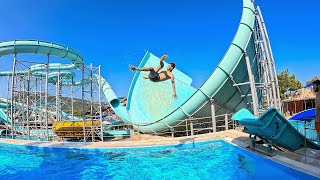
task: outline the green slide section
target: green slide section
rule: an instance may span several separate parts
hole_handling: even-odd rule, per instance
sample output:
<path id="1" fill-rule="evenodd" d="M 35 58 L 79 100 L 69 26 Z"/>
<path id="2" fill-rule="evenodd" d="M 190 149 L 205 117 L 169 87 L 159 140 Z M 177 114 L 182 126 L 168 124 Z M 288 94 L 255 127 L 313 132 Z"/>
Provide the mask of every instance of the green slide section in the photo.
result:
<path id="1" fill-rule="evenodd" d="M 126 107 L 122 106 L 111 87 L 106 80 L 101 77 L 101 84 L 102 90 L 114 111 L 125 121 L 135 125 L 139 124 L 139 127 L 142 132 L 159 132 L 168 129 L 175 125 L 179 122 L 173 120 L 182 120 L 189 116 L 198 117 L 208 116 L 208 112 L 210 112 L 210 106 L 208 102 L 212 101 L 220 107 L 215 111 L 220 112 L 235 112 L 243 108 L 251 108 L 250 102 L 252 101 L 250 96 L 243 96 L 251 93 L 249 86 L 245 86 L 235 87 L 234 84 L 248 82 L 248 73 L 245 58 L 246 53 L 250 61 L 253 75 L 259 79 L 256 62 L 254 61 L 255 53 L 255 45 L 253 35 L 253 31 L 255 20 L 255 11 L 253 1 L 249 0 L 243 0 L 243 8 L 242 17 L 236 34 L 227 51 L 221 61 L 213 72 L 200 88 L 196 89 L 190 86 L 191 79 L 178 70 L 174 70 L 173 73 L 179 80 L 177 83 L 177 90 L 178 100 L 172 99 L 172 89 L 169 81 L 154 83 L 141 78 L 142 73 L 136 72 L 128 94 L 128 101 Z M 143 59 L 139 67 L 151 66 L 155 66 L 159 64 L 159 59 L 148 52 Z"/>
<path id="2" fill-rule="evenodd" d="M 0 121 L 4 123 L 4 124 L 11 125 L 12 124 L 12 120 L 8 117 L 7 116 L 7 115 L 4 109 L 2 108 L 0 108 Z"/>
<path id="3" fill-rule="evenodd" d="M 34 40 L 13 40 L 15 41 L 10 41 L 0 42 L 0 56 L 3 56 L 13 54 L 36 54 L 51 55 L 59 57 L 68 59 L 69 60 L 74 64 L 78 66 L 82 65 L 83 63 L 83 58 L 81 54 L 77 51 L 76 50 L 66 46 L 55 43 L 42 41 Z"/>
<path id="4" fill-rule="evenodd" d="M 75 73 L 71 72 L 71 70 L 77 69 L 77 65 L 72 64 L 51 63 L 48 67 L 48 70 L 53 72 L 48 73 L 48 79 L 49 83 L 55 84 L 57 82 L 58 76 L 63 77 L 61 84 L 63 86 L 79 86 L 83 84 L 87 84 L 90 82 L 87 79 L 75 81 L 71 79 L 75 77 Z M 48 65 L 38 64 L 30 66 L 30 70 L 23 70 L 17 71 L 16 70 L 15 75 L 28 75 L 29 71 L 33 76 L 44 77 L 46 76 L 47 66 Z M 12 76 L 14 72 L 10 71 L 2 71 L 1 73 L 0 71 L 0 76 Z"/>
<path id="5" fill-rule="evenodd" d="M 273 142 L 277 145 L 293 151 L 303 148 L 306 140 L 306 147 L 320 150 L 320 146 L 311 141 L 307 139 L 297 130 L 293 127 L 290 123 L 278 110 L 274 108 L 270 108 L 263 114 L 258 118 L 257 118 L 246 109 L 242 109 L 232 116 L 233 120 L 239 121 L 240 125 L 241 125 L 247 128 L 247 132 L 253 135 L 260 136 L 269 140 L 273 140 Z"/>
<path id="6" fill-rule="evenodd" d="M 58 114 L 54 111 L 47 111 L 44 109 L 40 109 L 36 106 L 29 106 L 29 105 L 17 102 L 15 102 L 12 104 L 16 107 L 18 107 L 26 109 L 28 108 L 34 111 L 44 113 L 49 112 L 47 113 L 51 115 L 55 115 Z M 71 120 L 78 121 L 82 120 L 82 118 L 80 118 L 74 117 L 66 113 L 62 113 L 63 117 L 71 121 Z M 4 98 L 0 98 L 0 102 L 4 103 L 9 104 L 10 107 L 11 101 Z"/>

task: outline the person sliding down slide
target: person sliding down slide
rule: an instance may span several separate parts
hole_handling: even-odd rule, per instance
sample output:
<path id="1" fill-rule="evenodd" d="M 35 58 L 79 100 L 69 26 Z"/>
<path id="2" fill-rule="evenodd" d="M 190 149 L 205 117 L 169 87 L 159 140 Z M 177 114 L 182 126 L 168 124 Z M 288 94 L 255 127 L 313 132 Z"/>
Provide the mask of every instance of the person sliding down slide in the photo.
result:
<path id="1" fill-rule="evenodd" d="M 174 74 L 173 76 L 172 71 L 175 67 L 175 64 L 173 63 L 169 63 L 169 64 L 166 71 L 161 71 L 159 74 L 160 69 L 164 67 L 164 65 L 163 61 L 168 58 L 168 55 L 163 55 L 160 59 L 160 65 L 155 68 L 151 67 L 148 67 L 138 68 L 130 64 L 129 66 L 131 70 L 136 71 L 149 71 L 149 75 L 148 76 L 144 76 L 145 79 L 149 79 L 150 81 L 157 82 L 164 81 L 170 79 L 171 79 L 173 91 L 174 92 L 173 96 L 175 99 L 177 98 L 175 86 L 174 79 Z"/>

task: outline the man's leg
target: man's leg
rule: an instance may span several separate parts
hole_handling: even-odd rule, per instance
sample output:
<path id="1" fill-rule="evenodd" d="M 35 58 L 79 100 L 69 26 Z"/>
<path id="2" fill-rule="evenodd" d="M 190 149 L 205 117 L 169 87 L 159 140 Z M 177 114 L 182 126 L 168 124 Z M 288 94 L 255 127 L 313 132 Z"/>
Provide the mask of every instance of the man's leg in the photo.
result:
<path id="1" fill-rule="evenodd" d="M 154 67 L 155 72 L 157 72 L 164 67 L 164 65 L 163 61 L 160 61 L 160 65 L 155 68 Z"/>
<path id="2" fill-rule="evenodd" d="M 154 68 L 150 67 L 148 67 L 138 68 L 130 64 L 129 66 L 131 70 L 136 71 L 136 70 L 141 71 L 149 71 Z"/>
<path id="3" fill-rule="evenodd" d="M 138 71 L 136 70 L 141 71 L 149 71 L 149 72 L 153 70 L 153 69 L 154 68 L 150 67 L 137 68 L 130 64 L 129 66 L 132 71 Z M 149 76 L 145 75 L 144 74 L 143 78 L 148 79 L 149 79 Z"/>
<path id="4" fill-rule="evenodd" d="M 158 66 L 154 69 L 156 71 L 154 72 L 158 72 L 162 67 L 163 69 L 164 65 L 163 61 L 167 58 L 169 57 L 167 55 L 163 55 L 160 59 L 160 65 Z"/>

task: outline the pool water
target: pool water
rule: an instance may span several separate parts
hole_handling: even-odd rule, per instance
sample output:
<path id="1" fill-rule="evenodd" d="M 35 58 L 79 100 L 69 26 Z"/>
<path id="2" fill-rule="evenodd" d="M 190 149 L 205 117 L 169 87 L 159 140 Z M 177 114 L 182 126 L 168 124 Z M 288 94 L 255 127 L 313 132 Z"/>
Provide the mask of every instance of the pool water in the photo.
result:
<path id="1" fill-rule="evenodd" d="M 220 140 L 202 143 L 162 147 L 122 149 L 79 149 L 57 148 L 42 148 L 30 146 L 23 146 L 0 143 L 0 175 L 2 179 L 107 179 L 210 179 L 252 179 L 274 177 L 288 179 L 316 179 L 316 178 L 274 162 Z"/>

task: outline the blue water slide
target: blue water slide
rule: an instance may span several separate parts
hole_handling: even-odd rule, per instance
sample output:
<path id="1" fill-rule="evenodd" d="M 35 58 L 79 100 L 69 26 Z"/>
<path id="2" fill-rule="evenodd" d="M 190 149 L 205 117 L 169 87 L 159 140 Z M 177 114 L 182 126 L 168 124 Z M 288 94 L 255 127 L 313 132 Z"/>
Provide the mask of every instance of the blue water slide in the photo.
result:
<path id="1" fill-rule="evenodd" d="M 182 120 L 189 116 L 198 117 L 205 117 L 211 115 L 210 102 L 214 101 L 216 108 L 216 114 L 220 114 L 228 112 L 235 112 L 243 108 L 253 109 L 250 104 L 252 97 L 246 95 L 251 93 L 250 86 L 245 86 L 235 87 L 234 84 L 241 83 L 249 81 L 246 60 L 247 56 L 250 62 L 253 74 L 259 80 L 258 66 L 255 60 L 255 44 L 253 35 L 253 31 L 255 22 L 255 10 L 253 0 L 243 0 L 242 17 L 237 32 L 223 58 L 212 73 L 199 89 L 192 87 L 192 79 L 182 72 L 177 69 L 172 70 L 175 76 L 178 99 L 172 99 L 173 94 L 170 80 L 156 83 L 150 81 L 143 78 L 145 72 L 136 72 L 129 90 L 127 106 L 122 106 L 119 100 L 107 80 L 99 76 L 102 90 L 115 113 L 120 116 L 123 120 L 134 125 L 135 128 L 139 123 L 139 129 L 143 132 L 159 132 L 167 130 L 180 122 L 175 120 Z M 159 65 L 159 58 L 147 51 L 139 66 L 140 67 L 154 67 Z M 194 61 L 202 61 L 199 59 L 194 59 Z"/>
<path id="2" fill-rule="evenodd" d="M 310 109 L 308 109 L 300 112 L 296 114 L 289 118 L 291 119 L 288 120 L 298 120 L 302 121 L 306 120 L 307 121 L 311 121 L 312 119 L 316 117 L 316 109 L 314 108 Z"/>
<path id="3" fill-rule="evenodd" d="M 265 112 L 257 119 L 251 112 L 246 109 L 242 109 L 233 115 L 232 118 L 234 120 L 239 121 L 240 125 L 246 127 L 246 132 L 250 134 L 260 136 L 274 142 L 277 145 L 293 151 L 306 147 L 320 150 L 320 146 L 312 141 L 305 138 L 299 131 L 294 128 L 291 124 L 278 110 L 274 108 L 270 108 Z"/>
<path id="4" fill-rule="evenodd" d="M 3 108 L 0 108 L 0 121 L 5 124 L 10 125 L 12 124 L 12 120 L 7 116 L 7 114 Z"/>

